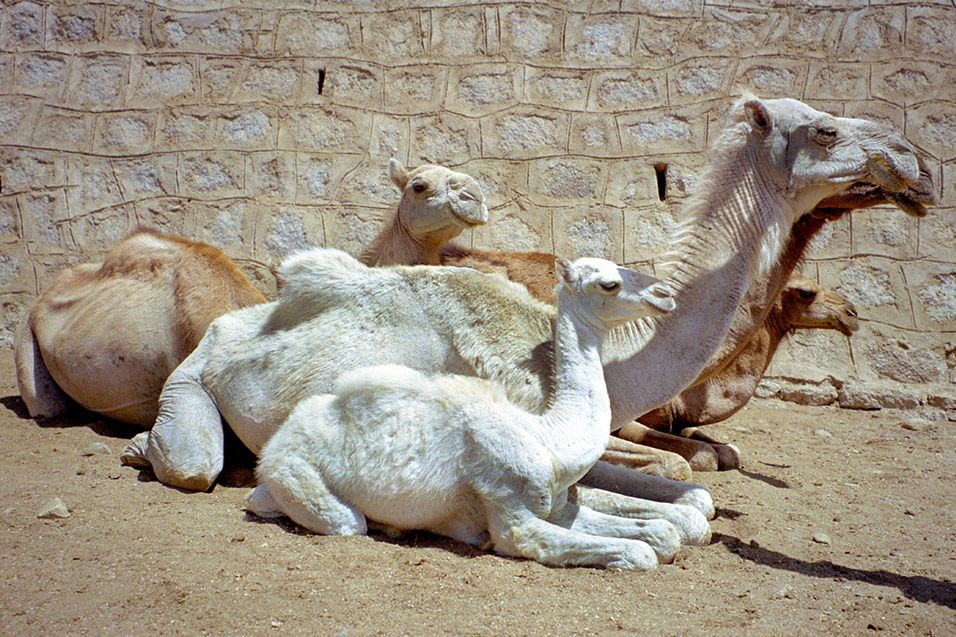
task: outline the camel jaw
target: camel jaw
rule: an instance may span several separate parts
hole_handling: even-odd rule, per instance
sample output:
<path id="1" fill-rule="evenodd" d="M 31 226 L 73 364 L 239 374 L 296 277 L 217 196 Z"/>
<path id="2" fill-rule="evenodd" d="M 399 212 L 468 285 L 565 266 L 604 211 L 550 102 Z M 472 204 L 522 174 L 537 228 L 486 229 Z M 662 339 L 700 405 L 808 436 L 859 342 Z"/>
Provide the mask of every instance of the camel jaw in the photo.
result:
<path id="1" fill-rule="evenodd" d="M 894 205 L 910 216 L 921 218 L 927 214 L 927 207 L 938 204 L 938 198 L 931 174 L 922 159 L 918 157 L 919 178 L 898 191 L 867 181 L 857 182 L 841 193 L 825 199 L 818 204 L 815 214 L 837 216 L 848 211 L 886 204 Z"/>

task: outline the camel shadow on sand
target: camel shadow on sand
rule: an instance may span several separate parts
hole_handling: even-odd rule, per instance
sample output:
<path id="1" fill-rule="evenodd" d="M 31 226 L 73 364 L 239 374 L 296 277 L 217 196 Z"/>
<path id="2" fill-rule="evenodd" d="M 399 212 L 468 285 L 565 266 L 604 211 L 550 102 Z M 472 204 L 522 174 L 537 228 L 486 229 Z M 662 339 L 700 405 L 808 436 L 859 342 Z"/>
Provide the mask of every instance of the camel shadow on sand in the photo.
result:
<path id="1" fill-rule="evenodd" d="M 107 418 L 101 415 L 84 409 L 78 405 L 73 405 L 68 414 L 60 417 L 35 419 L 30 416 L 25 404 L 20 396 L 13 395 L 0 397 L 0 405 L 11 411 L 18 418 L 22 420 L 34 420 L 39 428 L 62 429 L 77 427 L 87 427 L 99 435 L 110 438 L 120 438 L 129 439 L 141 430 L 140 428 L 118 421 Z"/>
<path id="2" fill-rule="evenodd" d="M 755 563 L 812 577 L 832 579 L 838 581 L 857 581 L 873 585 L 896 588 L 906 597 L 912 600 L 925 603 L 932 603 L 952 609 L 956 609 L 956 584 L 921 576 L 907 576 L 883 570 L 866 570 L 845 566 L 826 560 L 810 562 L 788 556 L 783 553 L 760 546 L 753 542 L 748 543 L 729 535 L 715 533 L 711 544 L 722 544 L 733 553 L 741 558 Z"/>

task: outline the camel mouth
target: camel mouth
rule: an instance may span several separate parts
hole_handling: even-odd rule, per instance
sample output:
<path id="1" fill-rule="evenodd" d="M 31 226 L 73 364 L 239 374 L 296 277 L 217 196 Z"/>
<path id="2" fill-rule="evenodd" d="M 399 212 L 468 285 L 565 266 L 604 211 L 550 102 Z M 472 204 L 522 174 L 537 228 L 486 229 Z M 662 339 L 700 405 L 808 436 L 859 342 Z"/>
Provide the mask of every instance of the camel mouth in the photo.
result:
<path id="1" fill-rule="evenodd" d="M 857 182 L 842 192 L 821 201 L 817 208 L 820 214 L 826 214 L 829 210 L 838 213 L 881 205 L 890 204 L 895 206 L 911 217 L 921 218 L 927 214 L 927 206 L 935 205 L 938 201 L 931 177 L 925 169 L 921 168 L 920 179 L 902 190 L 894 193 L 882 186 L 869 182 Z"/>

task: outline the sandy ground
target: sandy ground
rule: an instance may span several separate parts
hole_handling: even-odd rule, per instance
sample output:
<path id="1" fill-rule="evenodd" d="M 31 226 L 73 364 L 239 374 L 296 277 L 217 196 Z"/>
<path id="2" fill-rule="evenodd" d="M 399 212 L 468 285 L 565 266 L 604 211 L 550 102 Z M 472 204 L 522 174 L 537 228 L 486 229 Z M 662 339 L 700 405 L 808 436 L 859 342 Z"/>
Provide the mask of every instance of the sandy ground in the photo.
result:
<path id="1" fill-rule="evenodd" d="M 17 393 L 11 351 L 0 351 L 0 633 L 5 635 L 154 634 L 187 635 L 425 635 L 658 634 L 669 635 L 956 635 L 956 422 L 910 423 L 898 413 L 853 411 L 767 402 L 751 404 L 734 418 L 709 430 L 741 446 L 744 470 L 697 475 L 711 490 L 718 508 L 710 546 L 683 549 L 674 563 L 646 574 L 582 568 L 550 568 L 528 561 L 504 558 L 421 532 L 393 541 L 380 536 L 349 538 L 322 537 L 300 532 L 292 523 L 260 521 L 245 514 L 241 504 L 251 478 L 251 458 L 235 451 L 223 481 L 208 493 L 182 493 L 119 463 L 118 455 L 135 430 L 86 414 L 42 425 L 28 418 Z M 66 519 L 40 519 L 37 512 L 58 496 L 72 512 Z M 105 443 L 109 452 L 93 453 L 92 443 Z"/>

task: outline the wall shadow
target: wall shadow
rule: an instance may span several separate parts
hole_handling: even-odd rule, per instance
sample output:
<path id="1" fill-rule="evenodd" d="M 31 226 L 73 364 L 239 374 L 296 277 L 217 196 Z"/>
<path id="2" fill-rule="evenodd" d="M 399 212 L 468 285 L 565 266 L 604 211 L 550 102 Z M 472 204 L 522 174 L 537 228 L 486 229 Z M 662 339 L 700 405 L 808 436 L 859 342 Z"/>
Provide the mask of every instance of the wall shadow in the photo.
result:
<path id="1" fill-rule="evenodd" d="M 713 543 L 723 544 L 733 553 L 746 560 L 755 563 L 812 577 L 840 580 L 848 580 L 895 588 L 908 598 L 919 602 L 935 604 L 956 610 L 956 584 L 921 576 L 906 576 L 884 570 L 867 570 L 844 566 L 827 560 L 810 562 L 793 558 L 782 553 L 742 541 L 737 537 L 715 533 Z"/>

